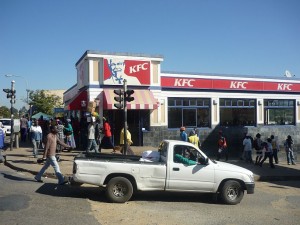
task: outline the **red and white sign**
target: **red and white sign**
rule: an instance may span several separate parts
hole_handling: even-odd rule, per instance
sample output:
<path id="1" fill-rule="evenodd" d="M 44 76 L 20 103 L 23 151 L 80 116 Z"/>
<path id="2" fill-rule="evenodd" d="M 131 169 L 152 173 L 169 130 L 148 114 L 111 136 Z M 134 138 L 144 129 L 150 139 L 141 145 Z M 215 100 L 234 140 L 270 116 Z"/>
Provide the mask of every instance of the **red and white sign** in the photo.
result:
<path id="1" fill-rule="evenodd" d="M 125 60 L 121 58 L 105 58 L 103 68 L 104 66 L 104 84 L 123 84 L 122 80 L 126 78 L 128 86 L 129 85 L 150 85 L 150 61 L 130 60 Z"/>
<path id="2" fill-rule="evenodd" d="M 175 77 L 161 77 L 161 86 L 164 87 L 185 88 L 204 89 L 227 90 L 233 90 L 256 91 L 269 91 L 292 92 L 300 92 L 300 84 L 298 83 L 279 82 L 257 81 L 241 80 L 219 79 L 190 78 L 186 77 L 187 78 Z"/>

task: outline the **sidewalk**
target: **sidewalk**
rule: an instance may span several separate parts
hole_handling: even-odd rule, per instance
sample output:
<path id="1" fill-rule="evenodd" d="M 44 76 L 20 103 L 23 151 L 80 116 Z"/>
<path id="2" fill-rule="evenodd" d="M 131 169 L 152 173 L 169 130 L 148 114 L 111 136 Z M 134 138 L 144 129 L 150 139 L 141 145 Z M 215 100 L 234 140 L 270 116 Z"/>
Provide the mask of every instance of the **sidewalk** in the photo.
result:
<path id="1" fill-rule="evenodd" d="M 279 164 L 275 164 L 276 169 L 271 169 L 268 164 L 268 160 L 267 159 L 262 167 L 261 167 L 250 164 L 238 159 L 232 159 L 228 160 L 228 163 L 234 164 L 245 168 L 250 170 L 254 173 L 256 181 L 272 181 L 295 180 L 300 180 L 300 164 L 294 165 L 287 165 L 285 154 L 282 150 L 279 154 Z M 42 165 L 37 163 L 37 159 L 33 157 L 32 152 L 32 146 L 24 146 L 17 149 L 15 148 L 11 152 L 9 148 L 5 151 L 2 151 L 2 155 L 6 157 L 5 165 L 15 170 L 28 172 L 34 175 L 38 173 L 42 166 Z M 59 163 L 61 171 L 65 176 L 72 176 L 73 162 L 74 157 L 82 151 L 73 150 L 75 151 L 69 152 L 65 151 L 61 153 L 61 160 Z M 138 155 L 147 150 L 155 150 L 156 148 L 144 146 L 132 146 L 133 151 Z M 46 172 L 43 176 L 54 178 L 55 176 L 53 168 L 51 166 Z M 112 151 L 103 149 L 102 152 L 105 153 L 109 153 Z M 42 156 L 42 150 L 40 150 L 40 159 Z"/>

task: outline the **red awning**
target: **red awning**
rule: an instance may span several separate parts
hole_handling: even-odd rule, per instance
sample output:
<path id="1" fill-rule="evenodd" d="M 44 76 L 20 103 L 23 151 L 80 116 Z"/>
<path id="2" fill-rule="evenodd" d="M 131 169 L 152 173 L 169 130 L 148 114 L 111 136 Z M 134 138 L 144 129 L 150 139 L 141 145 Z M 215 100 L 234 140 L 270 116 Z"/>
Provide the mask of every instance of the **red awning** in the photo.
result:
<path id="1" fill-rule="evenodd" d="M 85 101 L 87 105 L 87 91 L 83 91 L 79 93 L 65 105 L 65 110 L 80 110 L 82 109 L 81 102 L 81 101 Z"/>
<path id="2" fill-rule="evenodd" d="M 157 106 L 157 101 L 154 97 L 152 92 L 148 90 L 134 90 L 134 95 L 133 93 L 134 100 L 130 102 L 127 103 L 127 109 L 156 109 L 158 105 Z M 103 108 L 106 109 L 118 109 L 114 107 L 115 102 L 114 97 L 116 96 L 113 91 L 115 91 L 112 89 L 105 89 L 104 92 L 104 99 Z"/>

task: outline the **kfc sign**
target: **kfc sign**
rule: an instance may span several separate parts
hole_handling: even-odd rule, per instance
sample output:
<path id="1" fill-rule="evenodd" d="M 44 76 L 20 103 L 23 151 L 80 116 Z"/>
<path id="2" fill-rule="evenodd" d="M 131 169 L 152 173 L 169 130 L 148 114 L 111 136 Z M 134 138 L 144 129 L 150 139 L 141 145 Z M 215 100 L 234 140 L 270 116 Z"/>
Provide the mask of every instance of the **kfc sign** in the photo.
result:
<path id="1" fill-rule="evenodd" d="M 103 72 L 103 82 L 104 84 L 119 85 L 123 84 L 123 80 L 126 79 L 128 85 L 150 85 L 150 61 L 124 60 L 126 59 L 120 58 L 106 58 L 104 59 Z"/>
<path id="2" fill-rule="evenodd" d="M 247 84 L 249 83 L 247 82 L 233 81 L 231 81 L 230 88 L 231 89 L 247 89 L 246 87 L 246 83 Z"/>
<path id="3" fill-rule="evenodd" d="M 267 81 L 240 80 L 218 79 L 191 78 L 183 77 L 185 78 L 175 77 L 165 77 L 161 76 L 161 83 L 162 87 L 179 88 L 186 88 L 203 89 L 226 90 L 233 90 L 256 91 L 266 91 L 295 92 L 300 92 L 300 83 L 283 83 Z"/>
<path id="4" fill-rule="evenodd" d="M 278 89 L 276 90 L 290 91 L 292 91 L 292 87 L 293 85 L 292 84 L 280 83 L 278 85 Z"/>
<path id="5" fill-rule="evenodd" d="M 129 67 L 129 74 L 134 74 L 139 72 L 143 70 L 146 71 L 149 69 L 150 63 L 148 62 L 146 63 L 140 64 L 132 66 Z"/>
<path id="6" fill-rule="evenodd" d="M 183 87 L 188 86 L 186 87 L 191 87 L 195 86 L 193 84 L 195 81 L 195 79 L 175 79 L 174 86 Z"/>

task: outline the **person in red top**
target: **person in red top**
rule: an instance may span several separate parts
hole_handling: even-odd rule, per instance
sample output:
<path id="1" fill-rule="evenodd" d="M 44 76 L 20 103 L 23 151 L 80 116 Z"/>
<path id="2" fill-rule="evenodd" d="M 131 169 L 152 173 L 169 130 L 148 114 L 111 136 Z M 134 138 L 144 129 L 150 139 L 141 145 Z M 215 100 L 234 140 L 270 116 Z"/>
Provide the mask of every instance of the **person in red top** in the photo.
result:
<path id="1" fill-rule="evenodd" d="M 226 139 L 223 135 L 223 133 L 221 129 L 219 132 L 218 147 L 217 160 L 218 162 L 223 154 L 225 155 L 225 161 L 229 160 L 228 159 L 228 155 L 227 144 Z"/>
<path id="2" fill-rule="evenodd" d="M 105 117 L 103 117 L 103 127 L 102 131 L 104 135 L 101 141 L 99 148 L 99 151 L 100 153 L 102 148 L 107 149 L 113 149 L 114 151 L 114 146 L 111 139 L 112 136 L 111 129 L 110 125 Z"/>

